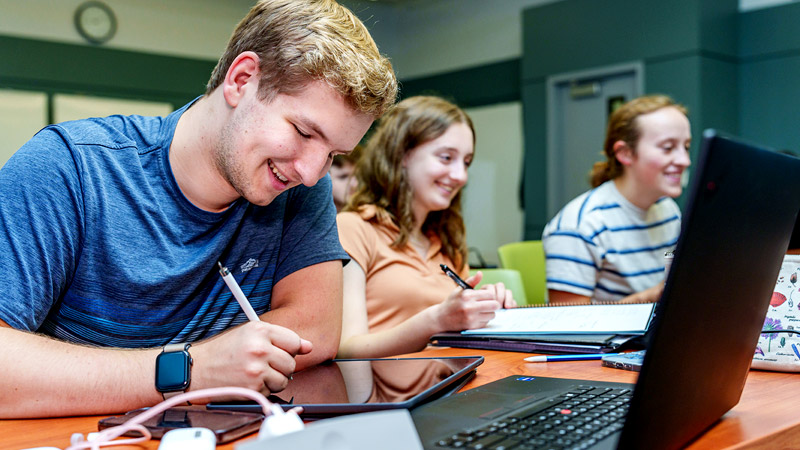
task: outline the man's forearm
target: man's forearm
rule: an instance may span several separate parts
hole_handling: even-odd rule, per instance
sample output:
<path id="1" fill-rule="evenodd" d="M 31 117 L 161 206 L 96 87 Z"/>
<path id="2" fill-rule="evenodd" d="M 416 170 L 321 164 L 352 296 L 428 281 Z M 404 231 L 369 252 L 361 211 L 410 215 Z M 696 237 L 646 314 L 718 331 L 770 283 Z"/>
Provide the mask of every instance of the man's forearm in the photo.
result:
<path id="1" fill-rule="evenodd" d="M 307 355 L 297 356 L 297 371 L 335 357 L 338 350 L 342 327 L 342 262 L 337 260 L 313 265 L 300 270 L 284 278 L 276 284 L 273 294 L 273 310 L 261 315 L 262 320 L 291 329 L 301 337 L 312 342 L 313 350 Z"/>
<path id="2" fill-rule="evenodd" d="M 341 333 L 341 323 L 340 316 L 332 317 L 319 311 L 301 311 L 303 318 L 297 320 L 297 312 L 291 307 L 284 307 L 269 312 L 261 316 L 262 320 L 277 325 L 285 327 L 297 333 L 302 338 L 312 342 L 313 348 L 310 354 L 296 356 L 296 371 L 315 365 L 335 357 Z"/>
<path id="3" fill-rule="evenodd" d="M 101 414 L 121 412 L 158 403 L 162 399 L 154 386 L 155 359 L 160 350 L 127 350 L 95 348 L 66 343 L 35 334 L 0 326 L 0 340 L 3 344 L 0 353 L 0 363 L 3 375 L 0 379 L 0 418 L 48 417 L 84 414 Z"/>

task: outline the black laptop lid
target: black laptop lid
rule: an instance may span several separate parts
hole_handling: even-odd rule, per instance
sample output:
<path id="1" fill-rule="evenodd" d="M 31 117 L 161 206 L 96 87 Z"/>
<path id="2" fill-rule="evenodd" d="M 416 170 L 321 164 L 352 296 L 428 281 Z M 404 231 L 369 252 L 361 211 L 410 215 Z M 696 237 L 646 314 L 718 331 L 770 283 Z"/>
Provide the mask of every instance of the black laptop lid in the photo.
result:
<path id="1" fill-rule="evenodd" d="M 800 160 L 711 132 L 706 131 L 694 173 L 674 259 L 651 331 L 650 341 L 618 448 L 676 448 L 684 445 L 714 423 L 739 401 L 781 263 L 800 208 Z"/>
<path id="2" fill-rule="evenodd" d="M 798 216 L 792 234 L 789 245 L 789 249 L 800 249 L 800 216 Z"/>

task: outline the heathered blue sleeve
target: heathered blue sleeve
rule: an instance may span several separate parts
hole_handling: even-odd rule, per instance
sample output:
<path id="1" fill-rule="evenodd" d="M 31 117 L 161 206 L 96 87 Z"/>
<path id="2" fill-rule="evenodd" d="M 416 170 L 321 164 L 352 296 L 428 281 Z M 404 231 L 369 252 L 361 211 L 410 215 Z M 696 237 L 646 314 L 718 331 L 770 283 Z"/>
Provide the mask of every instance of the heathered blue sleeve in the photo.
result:
<path id="1" fill-rule="evenodd" d="M 332 200 L 331 178 L 327 175 L 311 188 L 303 186 L 296 187 L 290 193 L 285 219 L 284 234 L 274 281 L 276 283 L 284 277 L 302 268 L 325 261 L 338 260 L 349 261 L 349 257 L 340 246 L 336 221 L 336 210 Z"/>
<path id="2" fill-rule="evenodd" d="M 49 127 L 42 130 L 12 156 L 0 171 L 0 265 L 6 273 L 0 280 L 0 318 L 14 328 L 35 331 L 41 325 L 54 303 L 58 301 L 70 282 L 79 258 L 84 225 L 82 221 L 83 211 L 81 184 L 74 153 L 58 127 Z"/>

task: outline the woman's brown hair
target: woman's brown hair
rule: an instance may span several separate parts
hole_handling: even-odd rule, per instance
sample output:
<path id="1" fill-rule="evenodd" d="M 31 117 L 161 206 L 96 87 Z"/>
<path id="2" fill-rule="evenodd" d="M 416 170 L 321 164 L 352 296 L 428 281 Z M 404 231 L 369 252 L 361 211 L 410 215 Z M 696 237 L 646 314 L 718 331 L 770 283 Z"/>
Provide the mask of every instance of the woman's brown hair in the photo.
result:
<path id="1" fill-rule="evenodd" d="M 589 175 L 590 183 L 593 188 L 622 175 L 624 168 L 617 159 L 614 149 L 614 144 L 618 141 L 623 141 L 635 152 L 636 146 L 640 137 L 640 130 L 636 119 L 640 116 L 651 113 L 666 107 L 673 107 L 688 116 L 687 108 L 673 101 L 670 97 L 663 95 L 653 95 L 636 98 L 624 104 L 614 111 L 609 119 L 604 146 L 605 161 L 596 162 Z"/>
<path id="2" fill-rule="evenodd" d="M 399 234 L 392 246 L 397 249 L 406 245 L 414 225 L 412 210 L 413 193 L 403 166 L 404 156 L 415 148 L 444 134 L 451 125 L 458 123 L 466 124 L 472 132 L 474 144 L 475 134 L 474 127 L 468 115 L 456 105 L 438 97 L 430 96 L 414 96 L 401 101 L 387 112 L 366 144 L 355 173 L 359 184 L 346 209 L 353 211 L 367 205 L 376 205 L 378 221 L 390 220 L 399 227 Z M 424 234 L 434 233 L 441 241 L 443 253 L 452 261 L 458 270 L 462 269 L 467 259 L 467 249 L 463 219 L 461 212 L 461 191 L 459 191 L 446 210 L 430 212 L 421 227 Z"/>

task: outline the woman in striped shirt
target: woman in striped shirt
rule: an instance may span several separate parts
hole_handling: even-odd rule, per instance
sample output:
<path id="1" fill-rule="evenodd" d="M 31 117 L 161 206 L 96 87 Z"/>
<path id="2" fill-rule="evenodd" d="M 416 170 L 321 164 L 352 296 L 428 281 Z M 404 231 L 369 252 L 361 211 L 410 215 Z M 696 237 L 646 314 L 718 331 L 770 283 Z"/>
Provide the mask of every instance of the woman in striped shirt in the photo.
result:
<path id="1" fill-rule="evenodd" d="M 665 252 L 674 249 L 680 230 L 680 211 L 674 199 L 682 193 L 682 174 L 690 165 L 689 152 L 691 133 L 686 109 L 666 96 L 656 95 L 637 98 L 621 106 L 610 116 L 604 147 L 606 161 L 595 163 L 589 179 L 593 188 L 569 202 L 546 226 L 542 237 L 546 258 L 548 295 L 550 303 L 631 302 L 656 302 L 663 289 Z"/>

